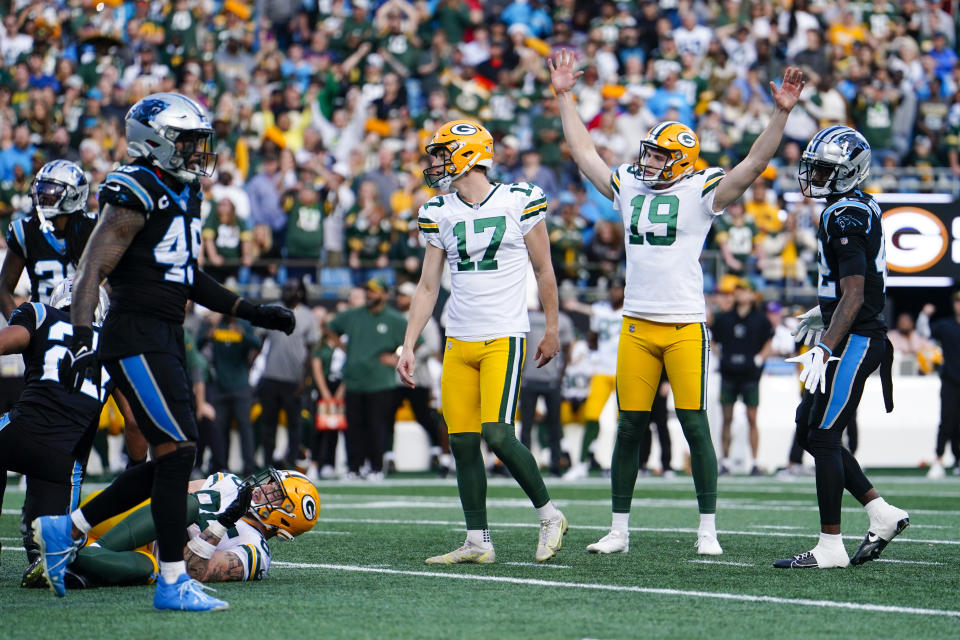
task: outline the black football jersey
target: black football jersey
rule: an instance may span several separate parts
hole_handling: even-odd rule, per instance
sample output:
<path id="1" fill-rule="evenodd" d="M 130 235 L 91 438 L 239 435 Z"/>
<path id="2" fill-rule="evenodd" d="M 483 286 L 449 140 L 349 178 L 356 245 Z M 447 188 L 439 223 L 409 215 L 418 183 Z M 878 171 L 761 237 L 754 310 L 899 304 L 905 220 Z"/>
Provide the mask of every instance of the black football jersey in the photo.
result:
<path id="1" fill-rule="evenodd" d="M 199 184 L 180 185 L 180 191 L 173 190 L 163 179 L 160 171 L 140 162 L 121 167 L 107 176 L 99 194 L 100 207 L 107 203 L 144 212 L 146 219 L 145 226 L 139 231 L 108 278 L 111 289 L 110 314 L 131 314 L 150 317 L 182 325 L 186 303 L 193 282 L 196 263 L 201 247 L 201 223 L 200 210 L 202 195 Z"/>
<path id="2" fill-rule="evenodd" d="M 46 303 L 55 285 L 65 278 L 73 276 L 85 245 L 97 221 L 97 215 L 92 213 L 67 214 L 69 218 L 62 237 L 58 237 L 52 230 L 43 230 L 38 217 L 33 215 L 11 221 L 6 237 L 6 241 L 10 251 L 24 260 L 31 284 L 31 300 L 35 302 Z"/>
<path id="3" fill-rule="evenodd" d="M 885 242 L 881 220 L 881 210 L 872 197 L 857 190 L 838 199 L 830 199 L 822 214 L 818 231 L 818 267 L 819 271 L 818 298 L 824 322 L 827 327 L 843 294 L 839 281 L 847 275 L 863 275 L 865 279 L 863 304 L 849 332 L 869 337 L 883 337 L 887 329 L 884 314 L 886 279 Z"/>
<path id="4" fill-rule="evenodd" d="M 40 303 L 29 302 L 21 305 L 10 315 L 9 326 L 22 326 L 31 333 L 30 343 L 22 355 L 25 366 L 25 387 L 10 415 L 36 435 L 37 439 L 62 451 L 74 453 L 81 443 L 92 440 L 102 406 L 113 387 L 108 373 L 101 366 L 101 379 L 99 389 L 91 379 L 85 380 L 78 394 L 68 393 L 59 381 L 58 366 L 68 350 L 72 337 L 72 326 L 69 313 Z M 94 326 L 94 346 L 98 341 L 98 331 Z"/>

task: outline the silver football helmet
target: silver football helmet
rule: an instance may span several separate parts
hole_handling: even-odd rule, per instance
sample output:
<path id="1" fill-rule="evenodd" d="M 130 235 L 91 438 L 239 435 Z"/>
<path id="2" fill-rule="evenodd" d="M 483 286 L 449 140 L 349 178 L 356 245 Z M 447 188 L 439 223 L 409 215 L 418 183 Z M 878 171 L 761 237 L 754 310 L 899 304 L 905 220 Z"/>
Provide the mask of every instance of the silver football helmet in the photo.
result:
<path id="1" fill-rule="evenodd" d="M 868 177 L 871 163 L 871 150 L 869 144 L 861 134 L 852 128 L 844 126 L 832 126 L 819 131 L 809 142 L 800 159 L 798 177 L 802 193 L 809 197 L 826 197 L 832 195 L 838 195 L 852 191 Z"/>
<path id="2" fill-rule="evenodd" d="M 217 154 L 213 152 L 214 130 L 203 107 L 185 96 L 174 93 L 157 93 L 146 96 L 131 107 L 125 116 L 128 152 L 131 157 L 147 159 L 162 170 L 184 182 L 195 182 L 201 177 L 212 177 L 216 166 Z"/>
<path id="3" fill-rule="evenodd" d="M 72 297 L 73 277 L 68 277 L 58 282 L 52 291 L 48 302 L 49 306 L 59 309 L 65 309 L 71 307 Z M 107 313 L 110 303 L 109 296 L 103 286 L 99 286 L 99 302 L 94 314 L 94 324 L 98 326 L 101 325 Z"/>
<path id="4" fill-rule="evenodd" d="M 36 209 L 42 221 L 59 216 L 84 211 L 89 192 L 89 183 L 83 170 L 73 162 L 62 160 L 54 160 L 43 165 L 36 175 L 31 188 L 32 195 Z"/>

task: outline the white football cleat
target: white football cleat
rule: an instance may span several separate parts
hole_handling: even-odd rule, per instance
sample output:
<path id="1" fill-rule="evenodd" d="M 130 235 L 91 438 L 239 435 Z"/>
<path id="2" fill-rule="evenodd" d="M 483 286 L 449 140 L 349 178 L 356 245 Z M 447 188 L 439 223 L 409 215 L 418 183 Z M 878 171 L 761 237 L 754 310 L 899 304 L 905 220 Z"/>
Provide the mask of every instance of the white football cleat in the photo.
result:
<path id="1" fill-rule="evenodd" d="M 427 558 L 425 564 L 437 564 L 444 565 L 466 563 L 487 564 L 495 562 L 496 556 L 494 549 L 492 545 L 486 546 L 478 545 L 467 539 L 460 548 L 445 554 Z"/>
<path id="2" fill-rule="evenodd" d="M 717 556 L 722 555 L 723 551 L 715 534 L 708 532 L 700 532 L 698 536 L 695 546 L 699 555 L 708 555 Z"/>
<path id="3" fill-rule="evenodd" d="M 562 480 L 567 481 L 574 481 L 587 478 L 589 474 L 589 466 L 587 462 L 582 462 L 575 465 L 571 466 L 569 470 L 562 476 Z"/>
<path id="4" fill-rule="evenodd" d="M 587 546 L 587 551 L 591 553 L 605 554 L 618 553 L 627 553 L 629 550 L 629 533 L 617 529 L 613 529 L 597 542 Z"/>
<path id="5" fill-rule="evenodd" d="M 946 474 L 943 466 L 940 461 L 935 461 L 930 467 L 926 475 L 927 479 L 938 480 L 943 479 Z"/>
<path id="6" fill-rule="evenodd" d="M 540 525 L 537 550 L 535 556 L 536 562 L 543 562 L 553 557 L 562 547 L 563 536 L 567 533 L 568 527 L 567 520 L 563 514 L 558 511 L 558 516 L 553 518 L 541 520 Z"/>

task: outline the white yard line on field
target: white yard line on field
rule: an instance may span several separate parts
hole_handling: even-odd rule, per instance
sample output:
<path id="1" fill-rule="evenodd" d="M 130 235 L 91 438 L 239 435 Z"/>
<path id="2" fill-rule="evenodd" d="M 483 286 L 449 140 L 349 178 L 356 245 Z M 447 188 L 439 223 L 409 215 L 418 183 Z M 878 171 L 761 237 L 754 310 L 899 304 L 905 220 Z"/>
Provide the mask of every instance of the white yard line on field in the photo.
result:
<path id="1" fill-rule="evenodd" d="M 498 564 L 516 566 L 526 566 L 543 568 L 560 569 L 570 569 L 572 566 L 564 565 L 559 565 L 542 563 L 520 562 L 502 562 Z"/>
<path id="2" fill-rule="evenodd" d="M 692 563 L 715 565 L 740 566 L 743 567 L 752 567 L 756 566 L 755 564 L 730 561 L 711 560 L 703 559 L 692 559 L 687 562 Z"/>
<path id="3" fill-rule="evenodd" d="M 364 524 L 389 524 L 429 526 L 462 527 L 462 521 L 387 519 L 324 518 L 324 522 L 333 523 Z M 812 538 L 817 534 L 813 531 L 802 533 L 796 533 L 777 531 L 756 531 L 718 530 L 719 535 L 769 536 L 773 537 Z M 653 527 L 629 527 L 630 531 L 662 533 L 697 533 L 697 528 Z M 929 544 L 956 545 L 960 546 L 960 540 L 947 540 L 921 539 L 897 537 L 897 542 L 907 542 Z M 536 523 L 500 522 L 492 528 L 534 528 L 540 526 Z M 578 525 L 570 527 L 581 530 L 609 531 L 609 526 L 599 525 Z M 862 540 L 862 535 L 845 535 L 844 539 L 855 540 Z"/>
<path id="4" fill-rule="evenodd" d="M 274 562 L 271 566 L 295 569 L 323 569 L 334 571 L 411 576 L 482 582 L 494 582 L 530 586 L 616 592 L 641 593 L 676 597 L 701 599 L 706 598 L 734 601 L 844 609 L 857 611 L 910 614 L 928 616 L 942 616 L 960 618 L 960 611 L 909 607 L 877 604 L 789 598 L 759 595 L 685 590 L 624 585 L 597 584 L 485 575 L 389 569 L 350 565 Z"/>

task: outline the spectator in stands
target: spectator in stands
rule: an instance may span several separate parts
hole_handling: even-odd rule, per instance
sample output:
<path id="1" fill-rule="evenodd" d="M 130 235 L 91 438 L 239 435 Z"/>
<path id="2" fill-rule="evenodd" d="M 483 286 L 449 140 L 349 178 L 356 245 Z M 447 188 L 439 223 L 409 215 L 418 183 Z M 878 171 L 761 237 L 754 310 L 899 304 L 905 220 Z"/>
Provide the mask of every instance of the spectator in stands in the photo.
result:
<path id="1" fill-rule="evenodd" d="M 287 277 L 298 279 L 303 278 L 310 282 L 316 281 L 317 267 L 323 253 L 323 209 L 319 194 L 314 184 L 315 174 L 312 170 L 305 168 L 300 172 L 301 180 L 299 187 L 288 192 L 283 198 L 283 208 L 287 215 L 285 246 L 284 256 L 294 262 L 287 269 Z"/>
<path id="2" fill-rule="evenodd" d="M 393 229 L 391 221 L 381 203 L 377 186 L 373 181 L 364 181 L 360 183 L 356 204 L 345 217 L 346 239 L 346 247 L 348 254 L 348 264 L 353 272 L 355 285 L 363 282 L 372 269 L 385 269 L 388 265 L 388 257 L 392 242 Z"/>
<path id="3" fill-rule="evenodd" d="M 262 407 L 261 420 L 261 434 L 265 461 L 278 468 L 295 468 L 297 461 L 301 459 L 301 414 L 304 397 L 304 381 L 308 373 L 309 357 L 319 337 L 316 319 L 310 307 L 306 305 L 306 288 L 302 280 L 290 277 L 283 285 L 281 302 L 293 311 L 296 319 L 295 331 L 289 336 L 279 332 L 270 332 L 267 336 L 263 349 L 265 357 L 257 391 L 257 396 Z M 288 447 L 278 460 L 274 458 L 280 409 L 286 412 Z"/>
<path id="4" fill-rule="evenodd" d="M 781 209 L 778 205 L 776 194 L 768 189 L 768 183 L 766 177 L 759 177 L 753 184 L 748 196 L 744 202 L 744 211 L 753 221 L 758 233 L 763 234 L 775 234 L 783 228 L 784 219 L 781 215 Z"/>
<path id="5" fill-rule="evenodd" d="M 386 282 L 378 278 L 372 278 L 365 283 L 366 295 L 366 306 L 350 308 L 336 315 L 327 325 L 328 332 L 346 339 L 345 348 L 346 358 L 343 370 L 343 383 L 347 389 L 345 397 L 347 425 L 346 439 L 348 470 L 345 479 L 358 479 L 365 460 L 369 463 L 370 472 L 364 469 L 365 477 L 375 481 L 384 479 L 383 463 L 389 429 L 394 420 L 396 379 L 394 371 L 398 358 L 395 352 L 402 345 L 407 322 L 401 313 L 387 306 L 388 290 Z"/>
<path id="6" fill-rule="evenodd" d="M 960 476 L 960 290 L 952 295 L 953 316 L 942 318 L 932 323 L 931 319 L 936 310 L 930 303 L 921 310 L 922 333 L 926 333 L 937 342 L 942 350 L 943 362 L 940 369 L 941 391 L 940 423 L 936 443 L 936 458 L 927 474 L 930 479 L 942 479 L 945 474 L 942 458 L 949 442 L 955 463 L 954 474 Z"/>
<path id="7" fill-rule="evenodd" d="M 254 258 L 253 235 L 245 221 L 237 216 L 233 201 L 229 197 L 224 197 L 215 203 L 215 211 L 208 215 L 203 224 L 202 235 L 204 254 L 204 270 L 221 282 L 227 283 L 231 280 L 245 286 L 249 279 L 249 270 Z"/>
<path id="8" fill-rule="evenodd" d="M 738 201 L 727 207 L 726 215 L 716 224 L 720 225 L 716 234 L 716 242 L 721 252 L 727 270 L 732 274 L 743 277 L 752 275 L 754 271 L 756 243 L 756 229 L 754 223 L 746 217 L 742 201 Z"/>
<path id="9" fill-rule="evenodd" d="M 559 206 L 558 214 L 548 219 L 548 230 L 551 248 L 551 258 L 558 284 L 568 280 L 579 281 L 584 262 L 583 247 L 583 237 L 587 224 L 578 211 L 576 197 L 568 191 L 563 191 L 558 198 Z"/>
<path id="10" fill-rule="evenodd" d="M 893 347 L 895 356 L 901 361 L 895 370 L 903 374 L 916 374 L 918 366 L 917 359 L 918 354 L 925 348 L 929 346 L 929 341 L 916 331 L 913 316 L 905 311 L 897 315 L 894 331 L 888 332 L 888 337 Z"/>

